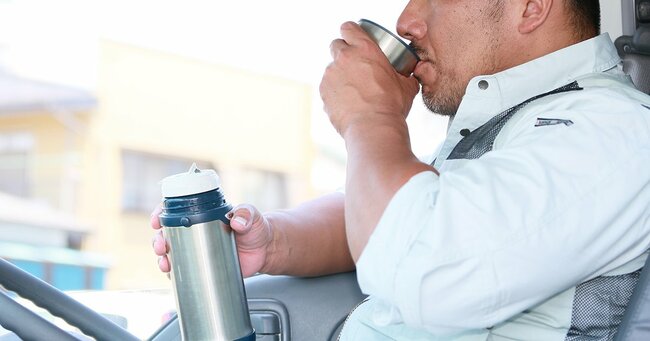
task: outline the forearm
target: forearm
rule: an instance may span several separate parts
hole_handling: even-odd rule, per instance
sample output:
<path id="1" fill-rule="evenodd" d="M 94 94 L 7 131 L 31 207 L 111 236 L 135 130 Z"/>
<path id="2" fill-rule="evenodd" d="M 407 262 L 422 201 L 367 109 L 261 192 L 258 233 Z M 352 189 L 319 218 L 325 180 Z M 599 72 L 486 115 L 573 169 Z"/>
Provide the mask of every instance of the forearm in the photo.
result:
<path id="1" fill-rule="evenodd" d="M 414 175 L 425 170 L 434 170 L 430 166 L 420 163 L 412 153 L 405 118 L 419 89 L 418 81 L 413 77 L 406 77 L 396 73 L 379 48 L 357 24 L 347 22 L 341 26 L 342 39 L 334 40 L 330 46 L 333 62 L 327 67 L 319 88 L 325 109 L 333 126 L 345 140 L 348 153 L 348 162 L 345 205 L 345 226 L 349 248 L 354 259 L 358 259 L 390 199 L 399 188 Z"/>
<path id="2" fill-rule="evenodd" d="M 340 193 L 333 193 L 305 203 L 293 209 L 269 212 L 265 216 L 271 225 L 273 233 L 273 241 L 269 248 L 268 260 L 261 272 L 265 273 L 304 276 L 315 276 L 354 270 L 354 265 L 347 246 L 344 223 L 344 195 Z"/>
<path id="3" fill-rule="evenodd" d="M 405 120 L 400 116 L 376 115 L 371 122 L 349 126 L 344 135 L 348 156 L 348 161 L 345 206 L 345 220 L 347 239 L 351 255 L 355 261 L 359 258 L 363 250 L 389 202 L 394 195 L 412 176 L 423 171 L 432 171 L 436 172 L 434 168 L 419 161 L 411 151 L 408 131 Z"/>

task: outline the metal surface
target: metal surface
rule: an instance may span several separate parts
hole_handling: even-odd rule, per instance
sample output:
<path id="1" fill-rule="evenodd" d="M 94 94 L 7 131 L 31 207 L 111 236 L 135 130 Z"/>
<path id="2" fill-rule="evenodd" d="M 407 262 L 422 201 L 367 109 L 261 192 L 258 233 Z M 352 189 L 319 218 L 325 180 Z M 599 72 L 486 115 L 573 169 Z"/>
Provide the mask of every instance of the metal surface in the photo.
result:
<path id="1" fill-rule="evenodd" d="M 251 326 L 245 292 L 233 234 L 229 226 L 218 220 L 186 227 L 163 227 L 164 234 L 170 248 L 171 274 L 176 295 L 176 301 L 179 311 L 182 339 L 187 340 L 236 340 L 250 335 L 253 331 Z"/>
<path id="2" fill-rule="evenodd" d="M 369 35 L 375 41 L 396 71 L 403 75 L 408 76 L 412 73 L 419 59 L 416 54 L 408 44 L 392 33 L 380 25 L 366 19 L 360 19 L 359 24 Z"/>

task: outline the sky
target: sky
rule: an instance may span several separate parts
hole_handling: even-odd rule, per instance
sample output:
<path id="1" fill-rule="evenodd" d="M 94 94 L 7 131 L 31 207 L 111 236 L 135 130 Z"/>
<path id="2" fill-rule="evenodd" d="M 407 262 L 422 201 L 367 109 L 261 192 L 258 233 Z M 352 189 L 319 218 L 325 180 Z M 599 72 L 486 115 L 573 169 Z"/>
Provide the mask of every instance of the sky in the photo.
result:
<path id="1" fill-rule="evenodd" d="M 140 25 L 139 33 L 147 40 L 147 44 L 173 46 L 193 55 L 249 69 L 278 74 L 287 77 L 307 81 L 319 76 L 329 58 L 329 42 L 338 36 L 339 25 L 346 20 L 355 21 L 366 15 L 393 28 L 405 1 L 387 1 L 383 2 L 363 0 L 345 1 L 341 0 L 319 1 L 292 0 L 266 1 L 261 0 L 249 1 L 149 1 L 145 0 L 133 1 L 118 0 L 118 7 L 112 2 L 107 6 L 113 11 L 110 17 L 119 18 L 121 25 L 113 25 L 110 18 L 103 26 L 111 28 L 109 34 L 114 37 L 135 39 L 132 27 Z M 143 13 L 151 13 L 146 16 L 147 25 L 142 28 Z M 124 8 L 130 8 L 125 13 Z"/>
<path id="2" fill-rule="evenodd" d="M 67 73 L 66 82 L 92 87 L 92 55 L 98 37 L 113 39 L 252 70 L 308 82 L 319 76 L 329 60 L 329 42 L 338 36 L 339 25 L 346 20 L 356 20 L 365 17 L 393 28 L 405 0 L 381 2 L 365 0 L 344 1 L 340 0 L 318 1 L 280 0 L 227 1 L 221 0 L 112 0 L 0 0 L 0 46 L 11 49 L 6 57 L 16 68 L 21 69 L 28 65 L 36 72 L 48 67 Z M 39 74 L 56 74 L 50 70 Z"/>

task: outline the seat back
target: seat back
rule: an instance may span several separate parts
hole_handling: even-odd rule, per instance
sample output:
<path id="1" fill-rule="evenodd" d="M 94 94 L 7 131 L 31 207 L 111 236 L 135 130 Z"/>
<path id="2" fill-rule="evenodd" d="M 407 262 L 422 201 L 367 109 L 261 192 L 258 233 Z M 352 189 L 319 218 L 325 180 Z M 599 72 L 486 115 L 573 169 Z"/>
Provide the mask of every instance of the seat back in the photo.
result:
<path id="1" fill-rule="evenodd" d="M 650 0 L 636 0 L 634 5 L 635 11 L 634 19 L 636 28 L 632 35 L 624 35 L 615 40 L 615 44 L 619 54 L 623 61 L 623 68 L 624 72 L 631 76 L 633 82 L 637 88 L 645 93 L 650 94 Z"/>
<path id="2" fill-rule="evenodd" d="M 623 69 L 631 78 L 636 87 L 645 93 L 650 94 L 650 0 L 635 0 L 634 5 L 634 14 L 632 18 L 636 21 L 633 35 L 625 35 L 619 38 L 614 42 L 623 61 Z M 650 256 L 646 262 L 618 329 L 615 340 L 650 340 Z"/>
<path id="3" fill-rule="evenodd" d="M 637 89 L 647 94 L 650 94 L 650 47 L 646 53 L 635 45 L 632 36 L 620 36 L 615 42 L 616 45 L 623 62 L 623 71 L 630 76 Z M 650 30 L 648 33 L 648 39 L 650 42 Z"/>

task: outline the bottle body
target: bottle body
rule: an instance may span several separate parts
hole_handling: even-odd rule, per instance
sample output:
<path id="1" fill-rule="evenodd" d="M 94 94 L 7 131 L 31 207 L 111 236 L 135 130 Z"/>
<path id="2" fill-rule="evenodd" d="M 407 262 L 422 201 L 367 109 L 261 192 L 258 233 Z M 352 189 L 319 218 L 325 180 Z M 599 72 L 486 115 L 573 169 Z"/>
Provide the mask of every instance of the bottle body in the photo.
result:
<path id="1" fill-rule="evenodd" d="M 169 250 L 169 258 L 171 266 L 171 277 L 175 294 L 182 339 L 195 341 L 206 340 L 255 341 L 255 333 L 251 325 L 246 296 L 234 235 L 226 215 L 232 208 L 226 201 L 220 189 L 216 175 L 213 171 L 200 171 L 194 166 L 188 173 L 166 178 L 163 182 L 163 192 L 164 198 L 162 212 L 159 217 Z"/>
<path id="2" fill-rule="evenodd" d="M 183 340 L 240 340 L 253 332 L 250 322 L 248 307 L 233 235 L 229 226 L 220 220 L 216 220 L 187 227 L 163 227 L 164 234 L 170 249 L 171 275 L 174 287 L 179 315 Z"/>

